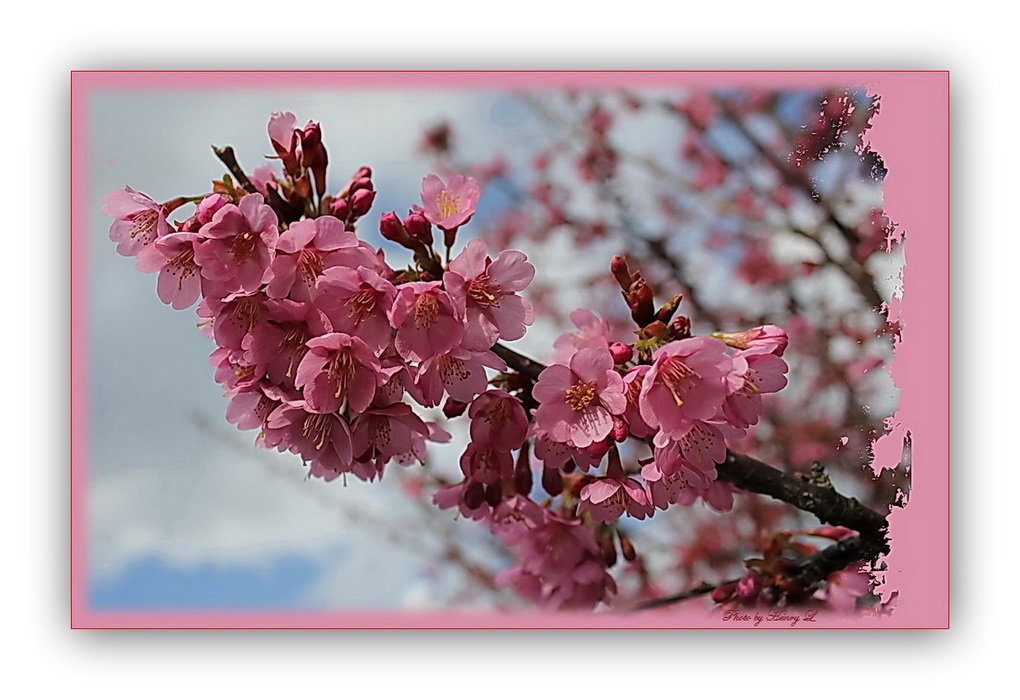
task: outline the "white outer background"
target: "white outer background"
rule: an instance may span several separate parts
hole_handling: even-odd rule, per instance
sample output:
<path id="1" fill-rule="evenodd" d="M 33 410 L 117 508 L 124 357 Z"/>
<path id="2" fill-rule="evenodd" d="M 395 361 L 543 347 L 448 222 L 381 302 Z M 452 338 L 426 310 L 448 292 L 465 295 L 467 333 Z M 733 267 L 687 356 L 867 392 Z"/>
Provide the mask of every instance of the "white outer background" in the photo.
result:
<path id="1" fill-rule="evenodd" d="M 1009 205 L 1016 199 L 1015 163 L 1009 149 L 1019 105 L 1010 66 L 1015 44 L 1012 25 L 988 7 L 969 13 L 935 11 L 931 4 L 838 7 L 827 13 L 811 3 L 587 3 L 582 17 L 548 3 L 522 1 L 489 9 L 480 3 L 396 3 L 367 17 L 358 5 L 178 3 L 146 9 L 124 2 L 20 7 L 12 10 L 2 51 L 6 88 L 2 128 L 7 247 L 3 294 L 15 314 L 4 336 L 9 380 L 6 502 L 0 512 L 7 566 L 0 582 L 9 688 L 32 688 L 31 695 L 91 691 L 114 697 L 173 697 L 190 693 L 266 697 L 401 686 L 418 694 L 544 695 L 555 687 L 582 692 L 593 685 L 611 694 L 712 692 L 712 697 L 735 697 L 764 687 L 779 696 L 810 691 L 828 697 L 860 697 L 876 692 L 968 691 L 973 694 L 1013 679 L 1016 526 L 1008 519 L 1019 484 L 1008 438 L 1016 429 L 1015 389 L 1009 383 L 1015 351 L 1016 228 Z M 765 641 L 750 632 L 418 632 L 108 632 L 67 630 L 67 194 L 68 71 L 75 69 L 253 69 L 262 68 L 512 68 L 951 69 L 953 85 L 954 300 L 953 631 L 768 633 Z"/>

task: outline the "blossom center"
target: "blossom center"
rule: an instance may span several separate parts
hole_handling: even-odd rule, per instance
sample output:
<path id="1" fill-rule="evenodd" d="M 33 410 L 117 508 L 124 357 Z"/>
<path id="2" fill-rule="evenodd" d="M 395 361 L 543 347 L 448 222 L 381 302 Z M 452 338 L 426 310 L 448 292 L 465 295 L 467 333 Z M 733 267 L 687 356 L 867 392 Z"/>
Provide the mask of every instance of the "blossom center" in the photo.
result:
<path id="1" fill-rule="evenodd" d="M 426 293 L 419 296 L 416 301 L 413 313 L 416 325 L 420 328 L 430 329 L 435 323 L 439 315 L 439 303 L 434 295 Z"/>
<path id="2" fill-rule="evenodd" d="M 674 398 L 677 406 L 682 406 L 684 402 L 682 396 L 696 388 L 697 382 L 701 377 L 688 366 L 679 358 L 674 356 L 668 358 L 662 363 L 659 372 L 663 382 Z"/>
<path id="3" fill-rule="evenodd" d="M 324 264 L 321 256 L 317 250 L 309 248 L 300 250 L 298 262 L 298 268 L 303 279 L 308 287 L 314 287 L 316 279 L 322 272 L 324 268 Z"/>
<path id="4" fill-rule="evenodd" d="M 133 227 L 129 237 L 133 239 L 142 234 L 144 239 L 150 239 L 150 234 L 155 226 L 158 218 L 157 212 L 153 210 L 147 210 L 132 217 Z M 150 242 L 146 240 L 146 243 Z"/>
<path id="5" fill-rule="evenodd" d="M 178 291 L 182 290 L 184 281 L 198 272 L 198 267 L 194 260 L 194 249 L 190 246 L 173 258 L 167 260 L 167 264 L 170 268 L 170 274 L 178 277 Z"/>
<path id="6" fill-rule="evenodd" d="M 467 292 L 476 305 L 484 307 L 498 306 L 499 300 L 504 295 L 503 291 L 496 286 L 492 284 L 491 279 L 488 274 L 482 274 L 470 281 L 468 285 Z"/>
<path id="7" fill-rule="evenodd" d="M 594 400 L 596 396 L 595 381 L 586 382 L 582 381 L 578 381 L 565 392 L 565 401 L 570 408 L 575 411 L 580 411 L 588 407 Z"/>
<path id="8" fill-rule="evenodd" d="M 450 190 L 442 190 L 436 197 L 436 202 L 442 218 L 446 218 L 460 213 L 460 208 L 461 196 Z"/>
<path id="9" fill-rule="evenodd" d="M 315 449 L 321 450 L 325 444 L 328 438 L 330 425 L 329 422 L 329 414 L 310 414 L 306 414 L 303 426 L 302 435 L 311 440 L 315 445 Z"/>
<path id="10" fill-rule="evenodd" d="M 347 350 L 342 350 L 335 354 L 328 364 L 327 369 L 329 378 L 336 386 L 334 398 L 340 398 L 353 377 L 354 371 L 354 362 L 350 354 Z"/>
<path id="11" fill-rule="evenodd" d="M 344 306 L 349 307 L 349 318 L 356 318 L 355 323 L 359 324 L 365 320 L 374 311 L 376 300 L 376 294 L 374 290 L 367 288 L 363 288 L 362 290 L 351 296 L 344 302 Z"/>
<path id="12" fill-rule="evenodd" d="M 309 339 L 308 334 L 303 330 L 301 326 L 294 324 L 281 343 L 281 349 L 283 354 L 289 357 L 289 362 L 286 377 L 292 378 L 294 368 L 304 356 L 307 350 L 305 344 Z"/>
<path id="13" fill-rule="evenodd" d="M 251 257 L 254 251 L 256 244 L 256 237 L 253 233 L 245 232 L 245 233 L 235 236 L 232 242 L 232 252 L 235 260 L 239 262 L 244 261 Z"/>
<path id="14" fill-rule="evenodd" d="M 465 381 L 470 375 L 463 361 L 450 355 L 444 355 L 439 360 L 439 370 L 441 378 L 444 384 L 450 385 L 457 381 Z"/>

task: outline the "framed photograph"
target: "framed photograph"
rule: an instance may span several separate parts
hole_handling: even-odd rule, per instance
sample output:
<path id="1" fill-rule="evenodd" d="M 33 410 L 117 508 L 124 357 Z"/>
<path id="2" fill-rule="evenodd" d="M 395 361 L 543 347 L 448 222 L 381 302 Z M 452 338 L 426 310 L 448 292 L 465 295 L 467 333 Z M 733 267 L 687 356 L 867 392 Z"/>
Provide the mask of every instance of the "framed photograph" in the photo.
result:
<path id="1" fill-rule="evenodd" d="M 76 72 L 71 75 L 72 626 L 76 628 L 947 628 L 949 624 L 949 75 L 944 72 Z"/>

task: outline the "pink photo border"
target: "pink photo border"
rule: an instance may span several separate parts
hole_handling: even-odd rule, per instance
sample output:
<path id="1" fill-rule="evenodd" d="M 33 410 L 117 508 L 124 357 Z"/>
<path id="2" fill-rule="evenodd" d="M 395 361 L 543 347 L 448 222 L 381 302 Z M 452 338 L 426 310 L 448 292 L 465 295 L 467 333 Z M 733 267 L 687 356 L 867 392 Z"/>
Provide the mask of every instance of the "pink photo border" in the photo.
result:
<path id="1" fill-rule="evenodd" d="M 683 607 L 628 614 L 495 613 L 372 611 L 286 612 L 98 612 L 87 606 L 88 371 L 88 283 L 87 216 L 102 194 L 89 191 L 87 106 L 92 95 L 103 90 L 175 90 L 411 88 L 455 89 L 613 86 L 676 87 L 712 86 L 805 87 L 825 85 L 859 85 L 880 96 L 881 109 L 866 137 L 889 171 L 884 183 L 885 209 L 906 242 L 902 297 L 891 305 L 891 316 L 901 318 L 904 328 L 891 371 L 901 395 L 888 442 L 876 444 L 876 463 L 894 465 L 899 458 L 899 440 L 909 432 L 912 444 L 911 488 L 905 509 L 896 508 L 889 517 L 892 548 L 880 593 L 900 592 L 891 616 L 844 616 L 821 610 L 813 624 L 795 628 L 949 628 L 949 73 L 944 71 L 811 72 L 533 72 L 376 72 L 139 72 L 72 72 L 71 77 L 71 354 L 70 627 L 81 628 L 733 628 L 751 624 L 724 622 L 718 611 Z"/>

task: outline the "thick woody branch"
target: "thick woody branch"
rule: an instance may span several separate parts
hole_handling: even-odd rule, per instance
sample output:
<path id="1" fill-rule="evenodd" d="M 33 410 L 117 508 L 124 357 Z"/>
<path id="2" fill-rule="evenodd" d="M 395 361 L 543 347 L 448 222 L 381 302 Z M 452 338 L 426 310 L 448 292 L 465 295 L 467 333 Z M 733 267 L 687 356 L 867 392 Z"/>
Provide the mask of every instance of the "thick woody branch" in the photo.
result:
<path id="1" fill-rule="evenodd" d="M 859 556 L 858 559 L 871 559 L 879 553 L 887 552 L 886 532 L 888 524 L 884 516 L 860 503 L 857 499 L 844 496 L 830 487 L 818 486 L 782 471 L 749 456 L 728 452 L 726 461 L 716 466 L 718 478 L 743 490 L 773 497 L 815 515 L 824 523 L 843 526 L 857 531 L 865 544 L 868 556 Z M 535 381 L 545 365 L 522 355 L 500 344 L 496 344 L 492 349 L 510 368 Z"/>

